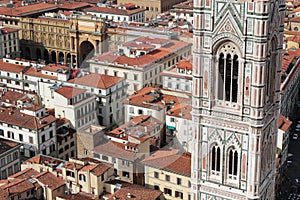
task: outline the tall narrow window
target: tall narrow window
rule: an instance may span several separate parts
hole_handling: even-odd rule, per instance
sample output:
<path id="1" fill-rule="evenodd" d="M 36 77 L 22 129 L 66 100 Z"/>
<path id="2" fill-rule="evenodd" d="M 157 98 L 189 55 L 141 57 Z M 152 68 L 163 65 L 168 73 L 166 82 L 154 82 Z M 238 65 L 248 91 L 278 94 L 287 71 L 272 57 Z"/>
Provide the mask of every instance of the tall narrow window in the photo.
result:
<path id="1" fill-rule="evenodd" d="M 226 71 L 225 88 L 226 101 L 230 101 L 231 86 L 232 70 L 232 59 L 230 54 L 228 54 L 226 58 Z"/>
<path id="2" fill-rule="evenodd" d="M 232 102 L 237 102 L 237 93 L 238 89 L 237 91 L 238 85 L 238 66 L 239 68 L 238 60 L 238 56 L 236 55 L 234 55 L 233 62 L 233 70 L 232 85 Z"/>
<path id="3" fill-rule="evenodd" d="M 218 172 L 220 172 L 220 165 L 221 167 L 220 158 L 221 154 L 220 149 L 219 147 L 215 145 L 215 146 L 212 147 L 211 156 L 211 166 L 212 174 L 218 175 Z"/>
<path id="4" fill-rule="evenodd" d="M 218 97 L 219 99 L 223 99 L 224 87 L 223 89 L 224 81 L 224 55 L 225 54 L 221 53 L 219 59 L 219 88 Z"/>
<path id="5" fill-rule="evenodd" d="M 237 102 L 238 89 L 239 67 L 239 60 L 237 48 L 234 45 L 230 44 L 226 44 L 221 47 L 219 55 L 218 66 L 219 71 L 218 80 L 218 99 L 221 100 L 233 102 Z"/>
<path id="6" fill-rule="evenodd" d="M 232 179 L 236 180 L 236 178 L 238 170 L 238 152 L 234 149 L 230 149 L 228 153 L 228 174 L 230 179 Z"/>

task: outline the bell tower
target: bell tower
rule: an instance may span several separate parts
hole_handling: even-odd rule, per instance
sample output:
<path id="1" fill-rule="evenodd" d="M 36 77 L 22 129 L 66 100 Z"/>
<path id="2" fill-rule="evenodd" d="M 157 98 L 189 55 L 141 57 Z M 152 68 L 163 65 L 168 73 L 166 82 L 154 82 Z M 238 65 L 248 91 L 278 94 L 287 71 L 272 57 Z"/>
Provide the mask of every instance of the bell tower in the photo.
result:
<path id="1" fill-rule="evenodd" d="M 277 122 L 280 98 L 279 94 L 284 22 L 285 6 L 285 0 L 194 0 L 194 46 L 193 69 L 193 105 L 192 113 L 194 126 L 193 131 L 194 143 L 192 155 L 192 200 L 226 200 L 230 199 L 269 200 L 275 198 L 275 190 Z"/>

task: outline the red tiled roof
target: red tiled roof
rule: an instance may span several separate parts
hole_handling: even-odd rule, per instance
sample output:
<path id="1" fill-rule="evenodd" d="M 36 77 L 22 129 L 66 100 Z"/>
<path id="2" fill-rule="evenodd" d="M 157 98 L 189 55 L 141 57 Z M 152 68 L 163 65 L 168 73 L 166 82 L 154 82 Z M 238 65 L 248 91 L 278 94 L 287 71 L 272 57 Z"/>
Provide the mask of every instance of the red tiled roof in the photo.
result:
<path id="1" fill-rule="evenodd" d="M 97 196 L 90 194 L 82 192 L 78 192 L 80 193 L 72 194 L 65 194 L 59 195 L 57 196 L 61 199 L 68 200 L 93 200 L 98 199 Z"/>
<path id="2" fill-rule="evenodd" d="M 135 94 L 134 94 L 130 96 L 125 100 L 124 99 L 124 103 L 137 106 L 154 109 L 158 110 L 163 109 L 167 107 L 167 105 L 174 105 L 180 103 L 186 103 L 191 101 L 190 99 L 174 96 L 170 94 L 164 94 L 160 91 L 164 91 L 163 89 L 159 89 L 152 87 L 144 87 Z"/>
<path id="3" fill-rule="evenodd" d="M 125 160 L 134 161 L 138 159 L 141 154 L 130 151 L 125 150 L 125 148 L 124 144 L 122 144 L 110 141 L 107 141 L 106 143 L 98 145 L 99 146 L 95 147 L 93 151 L 97 153 L 98 153 L 115 157 L 120 158 Z"/>
<path id="4" fill-rule="evenodd" d="M 17 32 L 20 30 L 16 28 L 4 27 L 2 28 L 1 29 L 2 34 L 6 34 L 10 33 Z"/>
<path id="5" fill-rule="evenodd" d="M 190 70 L 192 70 L 193 66 L 191 65 L 193 64 L 186 60 L 182 60 L 178 63 L 177 68 L 178 68 Z"/>
<path id="6" fill-rule="evenodd" d="M 56 121 L 56 118 L 53 116 L 49 115 L 42 118 L 38 118 L 33 116 L 24 114 L 25 113 L 20 113 L 20 110 L 18 109 L 2 108 L 0 108 L 0 122 L 4 122 L 5 123 L 22 127 L 27 128 L 33 130 L 40 129 Z"/>
<path id="7" fill-rule="evenodd" d="M 292 123 L 291 121 L 286 118 L 282 115 L 280 114 L 278 118 L 278 128 L 285 132 L 288 130 Z"/>
<path id="8" fill-rule="evenodd" d="M 193 9 L 193 0 L 187 0 L 189 1 L 182 2 L 173 6 L 173 8 L 182 9 L 186 9 L 184 10 L 189 9 Z"/>
<path id="9" fill-rule="evenodd" d="M 290 21 L 291 22 L 300 22 L 300 17 L 293 17 L 295 18 L 291 18 Z"/>
<path id="10" fill-rule="evenodd" d="M 64 2 L 61 4 L 57 6 L 61 9 L 74 10 L 84 8 L 92 6 L 88 3 L 84 2 Z"/>
<path id="11" fill-rule="evenodd" d="M 25 169 L 10 176 L 9 177 L 8 179 L 29 179 L 29 178 L 34 176 L 38 174 L 38 173 L 40 173 L 35 170 L 31 168 L 26 168 L 28 169 Z"/>
<path id="12" fill-rule="evenodd" d="M 35 71 L 33 67 L 30 68 L 23 74 L 27 75 L 37 77 L 49 79 L 53 80 L 57 80 L 58 79 L 57 76 L 51 75 L 42 74 L 41 70 L 39 70 Z"/>
<path id="13" fill-rule="evenodd" d="M 56 72 L 60 72 L 62 70 L 67 70 L 69 69 L 68 66 L 62 65 L 52 64 L 51 64 L 44 66 L 42 69 L 42 71 Z"/>
<path id="14" fill-rule="evenodd" d="M 290 64 L 292 64 L 293 60 L 296 59 L 296 55 L 298 57 L 300 57 L 300 49 L 296 50 L 298 51 L 288 51 L 288 54 L 284 54 L 282 57 L 282 65 L 281 74 L 285 74 L 287 69 L 288 69 Z M 292 81 L 294 76 L 298 70 L 296 69 L 300 67 L 299 63 L 298 65 L 293 66 L 293 68 L 289 73 L 288 75 L 289 76 L 284 79 L 281 79 L 281 84 L 285 83 L 283 84 L 285 85 L 281 85 L 281 92 L 284 92 L 287 87 L 291 81 Z M 287 82 L 285 82 L 285 80 L 286 78 L 288 78 Z M 297 62 L 293 63 L 296 64 L 296 63 Z"/>
<path id="15" fill-rule="evenodd" d="M 184 175 L 189 176 L 191 175 L 191 154 L 187 153 L 181 154 L 179 154 L 179 150 L 173 149 L 171 150 L 160 150 L 156 152 L 149 157 L 143 160 L 142 163 L 146 165 L 152 166 L 160 169 L 170 171 Z"/>
<path id="16" fill-rule="evenodd" d="M 44 185 L 48 185 L 46 186 L 52 190 L 55 190 L 60 187 L 64 185 L 65 185 L 65 181 L 57 177 L 53 174 L 49 172 L 45 171 L 44 171 L 34 177 L 34 179 L 36 179 L 41 183 Z"/>
<path id="17" fill-rule="evenodd" d="M 294 36 L 290 36 L 286 37 L 286 40 L 288 41 L 297 42 L 295 43 L 300 43 L 300 35 L 292 35 Z"/>
<path id="18" fill-rule="evenodd" d="M 162 125 L 162 122 L 155 118 L 149 115 L 139 115 L 141 116 L 136 116 L 134 117 L 128 122 L 122 125 L 107 134 L 113 137 L 120 137 L 120 135 L 125 133 L 127 135 L 124 137 L 122 137 L 122 139 L 127 140 L 129 135 L 137 139 L 142 142 L 143 142 L 152 137 L 150 135 L 157 127 Z"/>
<path id="19" fill-rule="evenodd" d="M 57 9 L 57 6 L 53 4 L 45 3 L 34 3 L 34 4 L 23 6 L 18 7 L 16 8 L 0 7 L 0 15 L 15 16 L 25 16 L 31 14 L 48 11 Z"/>
<path id="20" fill-rule="evenodd" d="M 1 186 L 0 187 L 5 190 L 9 190 L 9 195 L 12 196 L 25 192 L 31 190 L 35 188 L 40 188 L 41 186 L 37 183 L 32 183 L 30 180 L 32 179 L 17 179 L 19 180 L 14 180 L 11 182 L 5 185 Z"/>
<path id="21" fill-rule="evenodd" d="M 24 72 L 27 67 L 25 66 L 13 64 L 5 62 L 3 62 L 3 59 L 0 59 L 0 71 L 4 71 L 16 73 L 21 73 L 23 70 Z"/>
<path id="22" fill-rule="evenodd" d="M 86 91 L 85 89 L 81 89 L 68 86 L 62 86 L 62 87 L 54 91 L 61 95 L 65 97 L 66 98 L 70 99 L 74 97 L 79 95 L 80 94 L 85 93 Z"/>
<path id="23" fill-rule="evenodd" d="M 72 170 L 75 168 L 80 172 L 87 171 L 89 171 L 96 176 L 100 176 L 108 170 L 114 166 L 112 164 L 108 164 L 97 160 L 92 159 L 88 157 L 79 159 L 77 160 L 86 161 L 88 162 L 84 165 L 71 161 L 67 162 L 62 166 L 67 169 Z"/>
<path id="24" fill-rule="evenodd" d="M 2 138 L 0 138 L 0 154 L 2 154 L 15 147 L 19 145 L 21 144 L 19 143 L 12 141 Z"/>
<path id="25" fill-rule="evenodd" d="M 143 187 L 144 186 L 136 185 L 135 185 L 131 184 L 133 185 L 128 185 L 124 186 L 119 189 L 107 199 L 111 200 L 115 199 L 122 200 L 132 199 L 141 200 L 153 200 L 160 199 L 162 193 L 161 191 Z M 128 194 L 130 194 L 130 197 L 128 197 Z"/>
<path id="26" fill-rule="evenodd" d="M 110 169 L 111 167 L 112 169 L 113 165 L 107 164 L 102 162 L 98 164 L 97 165 L 97 166 L 91 170 L 91 173 L 98 177 L 99 176 L 100 176 Z"/>
<path id="27" fill-rule="evenodd" d="M 138 8 L 129 10 L 120 9 L 116 8 L 98 7 L 92 7 L 90 8 L 84 9 L 85 12 L 89 12 L 106 13 L 120 15 L 130 15 L 145 11 L 146 10 L 142 8 Z"/>
<path id="28" fill-rule="evenodd" d="M 115 51 L 105 53 L 101 55 L 92 58 L 90 61 L 98 61 L 96 60 L 103 61 L 107 61 L 109 65 L 112 65 L 113 63 L 117 63 L 121 65 L 125 65 L 126 64 L 130 66 L 137 66 L 142 68 L 146 66 L 148 64 L 156 62 L 159 60 L 163 59 L 169 55 L 173 53 L 175 53 L 179 50 L 186 47 L 190 46 L 190 44 L 185 42 L 173 40 L 171 40 L 170 43 L 160 48 L 156 49 L 151 52 L 141 56 L 137 58 L 134 58 L 128 57 L 124 55 L 119 55 L 115 54 Z M 156 42 L 159 44 L 160 40 Z"/>
<path id="29" fill-rule="evenodd" d="M 76 84 L 84 85 L 88 86 L 102 89 L 106 89 L 111 87 L 116 84 L 124 80 L 123 78 L 112 76 L 101 74 L 99 74 L 91 73 L 78 78 L 70 79 L 68 82 Z"/>
<path id="30" fill-rule="evenodd" d="M 44 165 L 48 165 L 53 167 L 53 165 L 57 166 L 63 162 L 65 162 L 56 158 L 43 155 L 38 155 L 36 156 L 31 158 L 25 161 L 24 163 L 32 163 Z"/>
<path id="31" fill-rule="evenodd" d="M 184 103 L 182 104 L 178 104 L 176 105 L 167 112 L 167 115 L 172 116 L 173 116 L 186 119 L 192 120 L 192 114 L 191 116 L 192 106 L 188 104 L 184 104 Z"/>
<path id="32" fill-rule="evenodd" d="M 2 93 L 1 100 L 2 102 L 15 103 L 19 100 L 25 97 L 27 95 L 16 91 L 9 91 L 11 90 L 8 91 L 3 94 Z"/>

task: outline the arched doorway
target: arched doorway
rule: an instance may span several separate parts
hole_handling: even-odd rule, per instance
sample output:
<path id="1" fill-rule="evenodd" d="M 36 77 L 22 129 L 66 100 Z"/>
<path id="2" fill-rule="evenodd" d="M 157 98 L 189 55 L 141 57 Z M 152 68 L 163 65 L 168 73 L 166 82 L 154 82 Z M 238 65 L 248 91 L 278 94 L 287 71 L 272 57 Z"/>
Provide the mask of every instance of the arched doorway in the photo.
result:
<path id="1" fill-rule="evenodd" d="M 57 62 L 61 63 L 64 63 L 64 53 L 60 52 L 59 53 L 59 61 Z"/>
<path id="2" fill-rule="evenodd" d="M 71 54 L 69 53 L 67 53 L 67 57 L 66 62 L 67 65 L 71 63 Z"/>
<path id="3" fill-rule="evenodd" d="M 56 63 L 56 53 L 57 52 L 53 51 L 51 53 L 51 62 Z"/>
<path id="4" fill-rule="evenodd" d="M 78 67 L 85 67 L 85 60 L 86 60 L 94 56 L 95 49 L 93 44 L 92 43 L 88 41 L 85 41 L 80 44 L 79 61 L 80 66 Z"/>
<path id="5" fill-rule="evenodd" d="M 47 62 L 49 62 L 49 54 L 47 50 L 45 48 L 44 53 L 44 60 Z"/>
<path id="6" fill-rule="evenodd" d="M 25 54 L 25 58 L 29 60 L 31 59 L 31 55 L 30 48 L 28 47 L 26 47 Z"/>
<path id="7" fill-rule="evenodd" d="M 41 59 L 42 58 L 41 55 L 41 51 L 38 47 L 36 50 L 36 56 L 37 60 Z"/>

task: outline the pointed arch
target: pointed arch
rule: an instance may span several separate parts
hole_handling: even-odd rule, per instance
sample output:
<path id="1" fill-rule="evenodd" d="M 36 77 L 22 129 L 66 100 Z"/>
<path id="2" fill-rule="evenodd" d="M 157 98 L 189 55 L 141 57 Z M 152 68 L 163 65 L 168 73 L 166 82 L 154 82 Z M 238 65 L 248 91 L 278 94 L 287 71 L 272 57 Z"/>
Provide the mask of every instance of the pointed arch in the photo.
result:
<path id="1" fill-rule="evenodd" d="M 238 150 L 235 146 L 231 146 L 227 149 L 226 153 L 227 161 L 227 165 L 226 169 L 227 177 L 228 179 L 237 180 L 238 173 L 239 159 L 240 156 Z"/>
<path id="2" fill-rule="evenodd" d="M 239 83 L 239 79 L 243 77 L 239 77 L 239 73 L 241 64 L 240 60 L 241 56 L 241 52 L 238 46 L 234 43 L 230 41 L 228 41 L 221 45 L 220 45 L 216 51 L 216 54 L 218 58 L 217 79 L 216 79 L 218 87 L 217 91 L 217 95 L 216 95 L 219 100 L 224 101 L 235 103 L 239 102 L 238 101 L 238 92 L 240 88 Z"/>
<path id="3" fill-rule="evenodd" d="M 213 175 L 220 175 L 221 169 L 221 146 L 216 143 L 213 143 L 210 147 L 210 159 L 209 168 L 212 176 Z"/>

